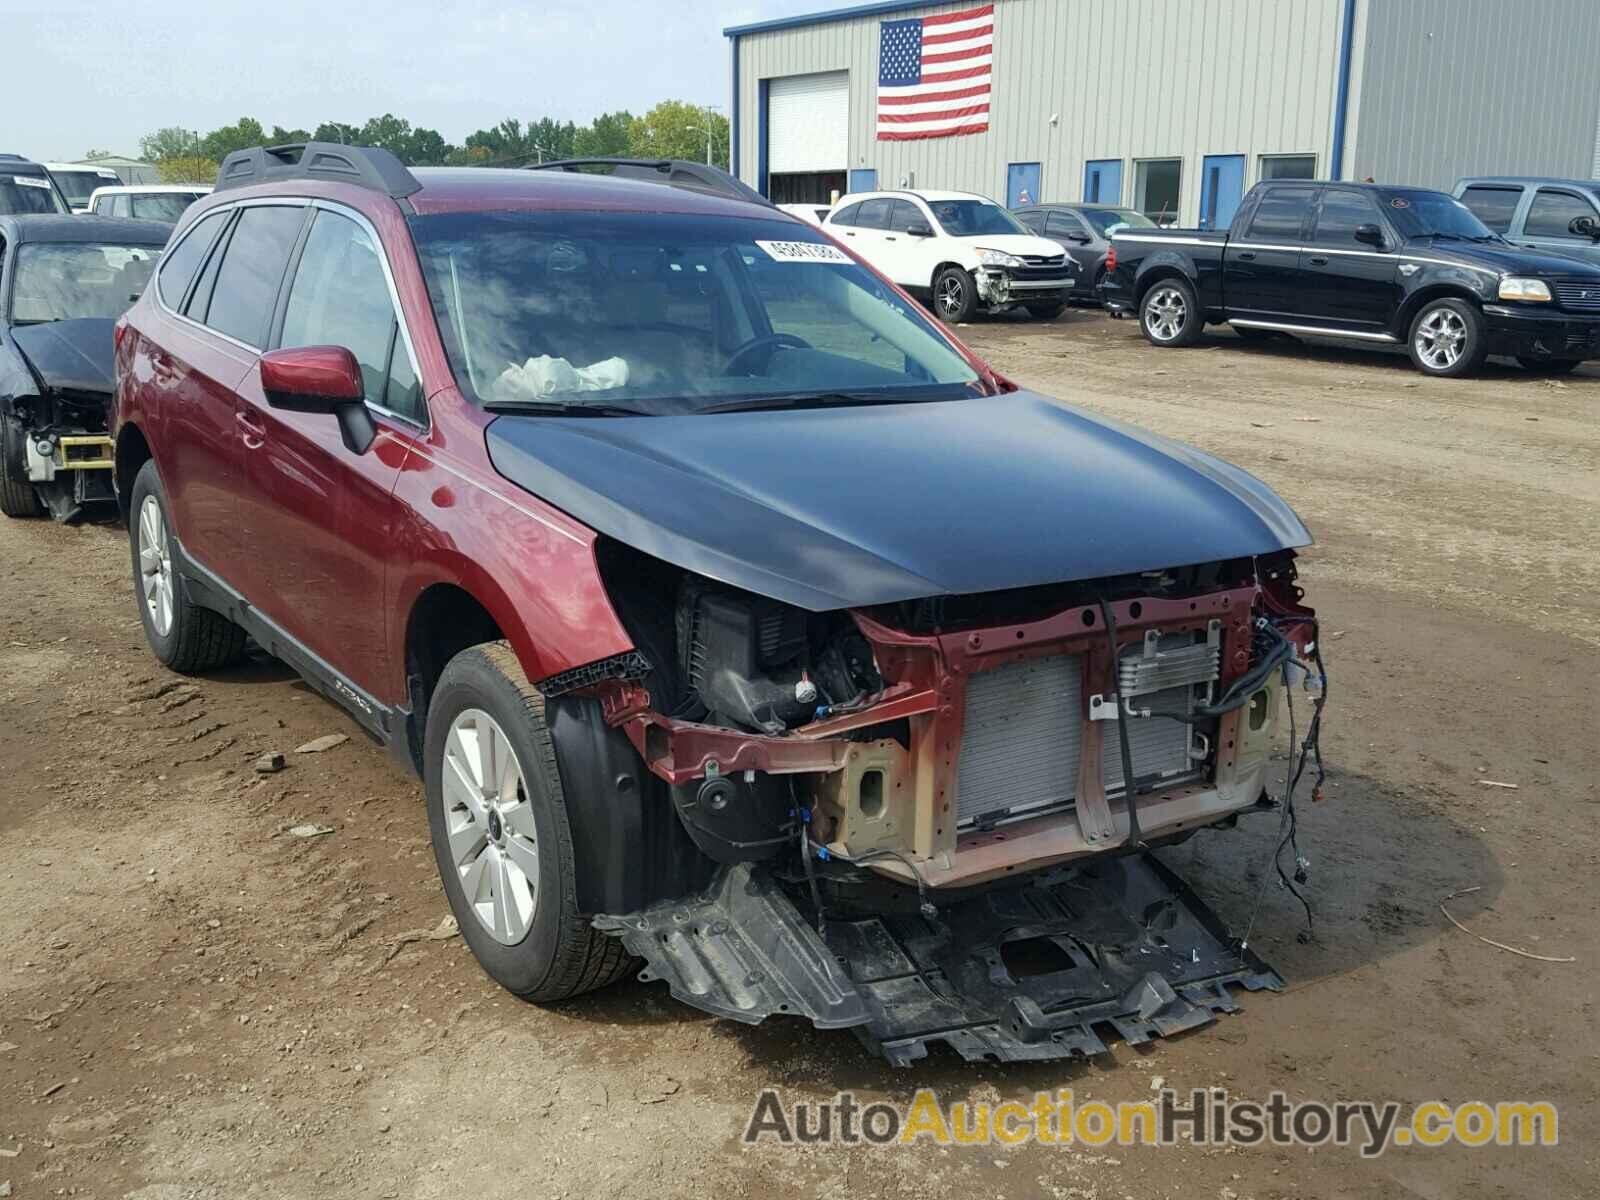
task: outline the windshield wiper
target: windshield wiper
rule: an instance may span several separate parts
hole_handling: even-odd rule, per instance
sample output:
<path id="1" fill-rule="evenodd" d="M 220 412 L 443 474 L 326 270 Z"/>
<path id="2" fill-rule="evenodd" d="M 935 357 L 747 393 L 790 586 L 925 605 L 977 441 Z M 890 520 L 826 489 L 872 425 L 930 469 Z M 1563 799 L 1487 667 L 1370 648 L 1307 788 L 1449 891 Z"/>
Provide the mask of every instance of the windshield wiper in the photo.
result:
<path id="1" fill-rule="evenodd" d="M 816 393 L 782 394 L 722 402 L 696 409 L 697 414 L 762 411 L 810 407 L 853 406 L 917 402 L 919 398 L 902 398 L 866 393 L 838 392 L 818 392 Z"/>
<path id="2" fill-rule="evenodd" d="M 503 399 L 486 401 L 483 406 L 487 411 L 505 414 L 555 416 L 605 417 L 648 416 L 655 415 L 642 410 L 621 405 L 567 401 L 510 400 Z"/>

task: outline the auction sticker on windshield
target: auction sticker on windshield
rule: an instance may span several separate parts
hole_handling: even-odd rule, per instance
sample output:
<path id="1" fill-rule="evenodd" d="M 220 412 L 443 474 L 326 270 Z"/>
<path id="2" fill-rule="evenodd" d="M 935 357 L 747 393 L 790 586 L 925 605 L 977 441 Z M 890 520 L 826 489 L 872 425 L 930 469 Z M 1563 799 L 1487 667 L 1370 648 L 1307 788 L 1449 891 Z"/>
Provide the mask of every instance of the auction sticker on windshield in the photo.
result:
<path id="1" fill-rule="evenodd" d="M 26 176 L 13 176 L 12 180 L 15 184 L 48 190 L 50 185 L 46 180 L 34 177 Z"/>
<path id="2" fill-rule="evenodd" d="M 814 262 L 835 263 L 849 265 L 853 260 L 836 246 L 809 242 L 757 240 L 755 244 L 776 261 L 787 262 Z"/>

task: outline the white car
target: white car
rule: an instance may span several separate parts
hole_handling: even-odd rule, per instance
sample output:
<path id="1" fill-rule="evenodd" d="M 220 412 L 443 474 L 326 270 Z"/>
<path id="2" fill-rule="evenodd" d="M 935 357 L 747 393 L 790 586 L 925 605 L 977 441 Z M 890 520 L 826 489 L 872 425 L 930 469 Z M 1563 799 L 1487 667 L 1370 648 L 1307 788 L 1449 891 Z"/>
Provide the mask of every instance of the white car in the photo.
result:
<path id="1" fill-rule="evenodd" d="M 88 212 L 98 215 L 136 218 L 176 223 L 190 205 L 213 190 L 211 186 L 200 184 L 163 184 L 159 185 L 122 185 L 97 188 L 89 198 Z"/>
<path id="2" fill-rule="evenodd" d="M 822 226 L 828 215 L 832 206 L 828 204 L 804 203 L 785 203 L 777 205 L 780 210 L 795 216 L 814 226 Z"/>
<path id="3" fill-rule="evenodd" d="M 948 323 L 966 322 L 977 310 L 997 311 L 1021 305 L 1039 319 L 1053 319 L 1064 310 L 1077 265 L 1056 243 L 1030 233 L 1006 208 L 983 196 L 965 192 L 887 191 L 845 196 L 832 210 L 822 227 L 885 275 L 915 295 L 930 297 L 935 314 Z"/>
<path id="4" fill-rule="evenodd" d="M 74 213 L 79 214 L 89 211 L 89 202 L 94 191 L 105 186 L 121 184 L 120 177 L 112 169 L 89 166 L 80 163 L 46 162 L 44 165 Z"/>

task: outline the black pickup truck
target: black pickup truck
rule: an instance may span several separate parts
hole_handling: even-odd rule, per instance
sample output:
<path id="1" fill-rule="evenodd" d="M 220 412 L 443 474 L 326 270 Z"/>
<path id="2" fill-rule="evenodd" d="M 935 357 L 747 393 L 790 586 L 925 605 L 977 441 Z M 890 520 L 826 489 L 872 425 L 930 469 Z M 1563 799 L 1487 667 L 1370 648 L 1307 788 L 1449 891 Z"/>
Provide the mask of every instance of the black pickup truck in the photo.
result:
<path id="1" fill-rule="evenodd" d="M 1242 338 L 1301 335 L 1406 345 L 1417 369 L 1434 376 L 1461 376 L 1478 368 L 1489 354 L 1513 357 L 1530 371 L 1563 372 L 1600 355 L 1600 269 L 1572 257 L 1515 247 L 1485 227 L 1464 205 L 1442 192 L 1408 187 L 1304 181 L 1273 181 L 1255 185 L 1242 201 L 1228 231 L 1129 229 L 1116 232 L 1103 295 L 1112 312 L 1137 312 L 1147 340 L 1158 346 L 1192 345 L 1209 323 L 1229 323 Z"/>

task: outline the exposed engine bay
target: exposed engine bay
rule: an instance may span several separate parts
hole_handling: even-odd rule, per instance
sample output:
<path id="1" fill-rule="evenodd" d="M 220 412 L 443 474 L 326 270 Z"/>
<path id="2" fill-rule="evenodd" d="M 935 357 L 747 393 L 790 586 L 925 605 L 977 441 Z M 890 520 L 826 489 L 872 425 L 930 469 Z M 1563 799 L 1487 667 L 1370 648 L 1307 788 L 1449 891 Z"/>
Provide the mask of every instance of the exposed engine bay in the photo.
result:
<path id="1" fill-rule="evenodd" d="M 546 693 L 591 696 L 669 791 L 681 824 L 709 865 L 703 886 L 598 918 L 684 1000 L 735 1019 L 804 1014 L 823 1027 L 849 1026 L 894 1062 L 908 1062 L 942 1040 L 969 1057 L 1042 1058 L 1096 1052 L 1095 1024 L 1107 1022 L 1131 1042 L 1203 1023 L 1231 1006 L 1226 985 L 1277 987 L 1282 982 L 1147 851 L 1259 811 L 1278 811 L 1297 877 L 1278 875 L 1298 897 L 1305 865 L 1293 843 L 1293 786 L 1267 794 L 1269 756 L 1295 736 L 1295 702 L 1308 712 L 1304 741 L 1289 747 L 1292 784 L 1315 762 L 1325 683 L 1314 617 L 1296 584 L 1292 552 L 1098 580 L 817 613 L 725 586 L 609 541 L 600 543 L 599 564 L 636 653 L 541 685 Z M 1009 958 L 1022 943 L 1051 959 L 1050 970 L 1015 970 Z"/>

